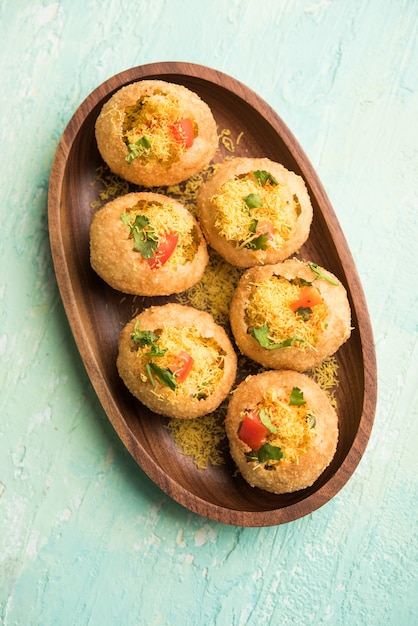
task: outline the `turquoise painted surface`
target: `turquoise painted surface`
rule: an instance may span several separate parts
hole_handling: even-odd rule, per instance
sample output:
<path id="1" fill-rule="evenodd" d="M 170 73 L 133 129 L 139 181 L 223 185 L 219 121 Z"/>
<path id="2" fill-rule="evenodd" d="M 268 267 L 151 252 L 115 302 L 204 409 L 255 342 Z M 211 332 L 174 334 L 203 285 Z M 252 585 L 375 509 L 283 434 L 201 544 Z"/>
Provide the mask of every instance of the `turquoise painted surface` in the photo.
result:
<path id="1" fill-rule="evenodd" d="M 0 5 L 1 216 L 0 339 L 0 623 L 5 626 L 208 625 L 414 625 L 418 622 L 417 449 L 418 445 L 417 290 L 415 278 L 418 198 L 418 3 L 414 0 L 295 0 L 127 1 L 72 0 L 33 2 L 1 0 Z M 254 89 L 283 117 L 306 151 L 325 186 L 346 235 L 362 280 L 374 328 L 379 371 L 379 398 L 375 425 L 368 449 L 352 479 L 334 499 L 312 515 L 283 526 L 259 529 L 227 527 L 190 513 L 161 492 L 135 464 L 116 437 L 90 385 L 71 336 L 54 277 L 47 231 L 47 188 L 50 168 L 58 140 L 75 110 L 92 89 L 117 72 L 139 64 L 173 60 L 201 63 L 228 73 Z"/>

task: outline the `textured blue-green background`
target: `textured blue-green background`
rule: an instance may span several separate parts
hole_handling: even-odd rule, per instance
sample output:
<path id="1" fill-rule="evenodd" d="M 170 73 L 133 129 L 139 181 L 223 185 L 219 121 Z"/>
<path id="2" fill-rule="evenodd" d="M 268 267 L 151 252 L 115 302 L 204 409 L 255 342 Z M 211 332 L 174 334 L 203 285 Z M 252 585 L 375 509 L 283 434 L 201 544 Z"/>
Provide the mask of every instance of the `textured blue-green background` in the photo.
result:
<path id="1" fill-rule="evenodd" d="M 114 0 L 0 1 L 0 182 L 1 188 L 0 271 L 0 623 L 5 626 L 150 626 L 159 625 L 224 626 L 295 625 L 415 626 L 418 622 L 417 452 L 418 444 L 417 274 L 418 147 L 418 3 L 414 0 Z M 79 104 L 100 82 L 129 67 L 160 61 L 186 61 L 210 66 L 233 76 L 259 93 L 282 117 L 305 149 L 325 186 L 352 251 L 365 290 L 374 329 L 379 372 L 379 394 L 375 425 L 367 451 L 352 479 L 334 499 L 312 515 L 283 526 L 256 529 L 225 526 L 190 513 L 161 492 L 132 460 L 111 428 L 84 371 L 62 307 L 51 260 L 47 226 L 47 189 L 51 164 L 61 134 Z"/>

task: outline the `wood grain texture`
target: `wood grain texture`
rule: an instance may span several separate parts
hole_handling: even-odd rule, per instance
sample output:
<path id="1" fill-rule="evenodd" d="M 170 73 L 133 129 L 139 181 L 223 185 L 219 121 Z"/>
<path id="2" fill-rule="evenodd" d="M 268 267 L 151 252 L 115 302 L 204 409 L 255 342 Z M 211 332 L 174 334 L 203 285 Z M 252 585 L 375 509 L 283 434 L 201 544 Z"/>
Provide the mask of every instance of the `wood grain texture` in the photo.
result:
<path id="1" fill-rule="evenodd" d="M 60 141 L 51 172 L 48 203 L 49 230 L 54 264 L 62 299 L 81 357 L 98 396 L 117 433 L 133 457 L 155 483 L 179 503 L 207 518 L 238 526 L 264 526 L 281 524 L 307 515 L 331 499 L 345 484 L 356 468 L 365 450 L 372 428 L 376 403 L 376 363 L 371 325 L 361 283 L 346 241 L 323 187 L 303 150 L 282 120 L 256 93 L 227 75 L 209 68 L 189 63 L 163 63 L 136 67 L 116 75 L 95 89 L 75 112 Z M 340 436 L 337 452 L 331 465 L 311 488 L 294 494 L 275 496 L 250 487 L 239 477 L 235 477 L 232 462 L 227 458 L 226 466 L 212 467 L 203 473 L 178 452 L 161 416 L 154 415 L 137 402 L 124 387 L 116 372 L 117 341 L 121 326 L 132 316 L 133 300 L 107 287 L 92 271 L 89 264 L 89 229 L 91 218 L 91 202 L 97 198 L 92 182 L 101 163 L 94 137 L 94 124 L 103 103 L 121 86 L 143 78 L 157 78 L 182 84 L 199 94 L 210 106 L 219 128 L 229 128 L 233 136 L 244 133 L 236 152 L 237 156 L 265 156 L 281 163 L 304 178 L 313 204 L 314 216 L 310 237 L 300 252 L 301 257 L 319 263 L 338 276 L 347 289 L 352 312 L 353 333 L 349 341 L 337 353 L 340 383 L 337 390 Z M 161 303 L 161 299 L 148 299 L 141 304 Z M 225 157 L 222 146 L 216 160 Z"/>

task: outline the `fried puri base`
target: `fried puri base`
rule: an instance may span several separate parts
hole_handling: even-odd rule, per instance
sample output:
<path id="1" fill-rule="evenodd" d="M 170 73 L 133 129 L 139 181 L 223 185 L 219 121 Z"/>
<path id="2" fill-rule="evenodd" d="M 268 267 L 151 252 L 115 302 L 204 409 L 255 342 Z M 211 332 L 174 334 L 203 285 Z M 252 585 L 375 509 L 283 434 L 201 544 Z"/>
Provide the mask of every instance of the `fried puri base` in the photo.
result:
<path id="1" fill-rule="evenodd" d="M 312 205 L 303 179 L 280 164 L 265 158 L 242 158 L 238 157 L 223 162 L 212 177 L 201 186 L 197 200 L 198 218 L 208 243 L 226 260 L 231 264 L 237 267 L 246 268 L 264 264 L 272 264 L 282 261 L 299 250 L 308 238 L 313 215 Z M 221 186 L 240 175 L 258 170 L 264 170 L 268 172 L 276 179 L 279 184 L 287 187 L 290 197 L 297 196 L 300 207 L 300 213 L 288 239 L 277 249 L 270 246 L 265 250 L 254 251 L 247 248 L 238 249 L 235 243 L 230 241 L 220 234 L 215 224 L 215 210 L 211 198 L 220 192 Z"/>
<path id="2" fill-rule="evenodd" d="M 321 268 L 322 273 L 338 284 L 334 285 L 323 279 L 315 280 L 316 275 L 306 263 L 293 258 L 278 264 L 267 266 L 250 268 L 242 276 L 237 286 L 232 299 L 230 311 L 230 322 L 235 341 L 241 352 L 267 368 L 278 369 L 289 369 L 302 372 L 314 367 L 336 352 L 351 335 L 351 312 L 345 288 L 331 272 Z M 268 279 L 272 276 L 281 276 L 289 280 L 300 277 L 309 282 L 313 281 L 328 309 L 324 327 L 315 346 L 304 346 L 296 342 L 287 347 L 275 349 L 266 349 L 250 334 L 246 319 L 246 309 L 250 297 L 258 284 Z"/>
<path id="3" fill-rule="evenodd" d="M 331 462 L 335 454 L 338 438 L 338 417 L 325 392 L 310 378 L 304 374 L 288 370 L 284 371 L 267 371 L 247 379 L 238 386 L 229 403 L 225 425 L 230 447 L 231 455 L 244 479 L 252 486 L 277 494 L 291 493 L 311 486 Z M 312 441 L 310 448 L 299 456 L 295 463 L 282 458 L 273 470 L 267 470 L 257 461 L 248 461 L 245 454 L 250 452 L 250 448 L 238 438 L 238 433 L 244 410 L 255 407 L 263 398 L 267 390 L 272 388 L 276 391 L 278 398 L 288 396 L 293 387 L 298 387 L 303 393 L 305 399 L 316 418 L 316 435 Z"/>
<path id="4" fill-rule="evenodd" d="M 128 294 L 148 296 L 169 295 L 183 291 L 198 282 L 201 278 L 208 262 L 207 247 L 199 225 L 196 220 L 180 202 L 163 195 L 150 192 L 133 192 L 120 197 L 106 204 L 94 214 L 90 230 L 90 259 L 92 267 L 103 280 L 115 289 Z M 133 246 L 133 240 L 129 236 L 129 227 L 122 222 L 121 215 L 141 200 L 164 203 L 168 202 L 193 225 L 198 241 L 196 254 L 190 262 L 172 267 L 169 262 L 158 268 L 152 269 L 149 264 Z"/>
<path id="5" fill-rule="evenodd" d="M 237 367 L 237 358 L 233 347 L 224 329 L 215 322 L 210 314 L 192 307 L 173 303 L 169 303 L 161 306 L 153 306 L 146 309 L 127 324 L 120 333 L 117 361 L 117 368 L 121 378 L 131 393 L 153 412 L 169 417 L 188 419 L 204 416 L 214 411 L 227 396 L 235 380 Z M 215 389 L 208 397 L 200 399 L 190 396 L 184 395 L 180 387 L 175 391 L 157 381 L 154 389 L 147 374 L 143 359 L 139 358 L 133 342 L 131 336 L 137 323 L 141 329 L 157 332 L 163 327 L 183 328 L 188 327 L 196 328 L 200 336 L 213 340 L 218 346 L 223 355 L 223 372 L 219 383 Z"/>
<path id="6" fill-rule="evenodd" d="M 111 170 L 121 177 L 133 183 L 147 187 L 162 186 L 175 184 L 185 180 L 205 168 L 214 156 L 218 145 L 218 140 L 216 124 L 209 106 L 196 94 L 183 86 L 159 80 L 145 80 L 130 84 L 118 90 L 104 105 L 96 121 L 95 130 L 97 144 L 100 154 Z M 130 164 L 125 160 L 129 152 L 123 138 L 123 124 L 126 107 L 135 105 L 142 96 L 148 96 L 153 94 L 157 89 L 166 94 L 171 94 L 177 98 L 183 112 L 183 118 L 189 118 L 197 124 L 198 134 L 194 139 L 193 145 L 182 153 L 179 159 L 168 168 L 163 164 L 142 165 L 138 159 L 134 159 Z"/>

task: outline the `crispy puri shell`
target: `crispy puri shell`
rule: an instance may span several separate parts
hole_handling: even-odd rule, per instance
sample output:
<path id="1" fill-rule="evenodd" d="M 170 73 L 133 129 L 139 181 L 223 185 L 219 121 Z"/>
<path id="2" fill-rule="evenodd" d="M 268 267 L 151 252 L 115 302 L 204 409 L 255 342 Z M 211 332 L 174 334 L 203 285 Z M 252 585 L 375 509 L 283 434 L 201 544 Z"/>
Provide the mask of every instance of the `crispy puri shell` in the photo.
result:
<path id="1" fill-rule="evenodd" d="M 235 380 L 237 364 L 237 358 L 232 345 L 224 329 L 215 322 L 210 314 L 192 307 L 173 303 L 169 303 L 165 305 L 150 307 L 129 322 L 120 333 L 117 363 L 118 372 L 130 392 L 146 406 L 156 413 L 170 417 L 189 419 L 203 416 L 215 410 L 227 396 Z M 131 335 L 138 319 L 142 330 L 155 331 L 163 326 L 186 327 L 195 327 L 203 337 L 213 338 L 225 353 L 224 368 L 223 376 L 219 385 L 213 393 L 205 399 L 176 395 L 169 387 L 157 383 L 157 389 L 153 389 L 147 377 L 145 368 L 132 347 Z"/>
<path id="2" fill-rule="evenodd" d="M 298 251 L 308 238 L 313 215 L 312 205 L 303 179 L 280 164 L 265 158 L 241 158 L 237 157 L 223 162 L 212 177 L 201 186 L 197 199 L 198 217 L 203 231 L 209 244 L 226 260 L 232 265 L 245 268 L 257 265 L 278 263 Z M 258 170 L 265 170 L 272 174 L 279 183 L 288 186 L 292 194 L 296 194 L 301 208 L 301 212 L 289 239 L 277 250 L 270 246 L 266 251 L 259 250 L 255 255 L 253 250 L 245 248 L 240 250 L 232 243 L 219 233 L 215 225 L 215 211 L 211 198 L 220 191 L 221 186 L 239 174 L 245 174 Z"/>
<path id="3" fill-rule="evenodd" d="M 251 486 L 260 488 L 266 491 L 278 494 L 294 492 L 311 486 L 331 462 L 335 454 L 338 438 L 338 417 L 325 392 L 309 377 L 300 373 L 287 370 L 285 371 L 267 371 L 252 377 L 241 383 L 235 391 L 229 403 L 225 425 L 230 447 L 231 455 L 243 477 Z M 251 449 L 238 438 L 238 432 L 244 410 L 254 408 L 262 399 L 268 388 L 275 388 L 279 397 L 281 393 L 287 396 L 293 387 L 298 387 L 303 393 L 305 399 L 316 418 L 316 435 L 310 448 L 298 457 L 297 463 L 281 459 L 275 470 L 266 470 L 254 461 L 248 462 L 245 456 Z"/>
<path id="4" fill-rule="evenodd" d="M 149 296 L 174 294 L 183 291 L 196 283 L 201 279 L 208 261 L 207 247 L 199 225 L 189 211 L 179 202 L 166 196 L 150 192 L 127 193 L 106 204 L 94 214 L 90 230 L 90 259 L 92 267 L 101 278 L 115 289 L 129 294 Z M 123 223 L 120 216 L 141 200 L 169 203 L 190 220 L 194 225 L 199 242 L 197 252 L 191 261 L 173 268 L 168 264 L 152 270 L 147 261 L 133 247 L 133 242 L 129 235 L 128 227 Z"/>
<path id="5" fill-rule="evenodd" d="M 253 289 L 256 284 L 268 279 L 273 275 L 281 276 L 289 280 L 299 277 L 312 282 L 315 278 L 314 272 L 304 263 L 296 259 L 290 259 L 278 264 L 248 269 L 241 278 L 233 295 L 230 312 L 230 319 L 232 331 L 237 345 L 241 352 L 265 367 L 279 370 L 286 369 L 305 371 L 321 363 L 325 358 L 334 354 L 349 337 L 351 333 L 351 312 L 347 297 L 346 290 L 338 280 L 338 285 L 333 285 L 323 279 L 315 280 L 315 285 L 328 308 L 327 326 L 322 332 L 315 348 L 308 347 L 303 349 L 296 344 L 283 348 L 270 350 L 262 347 L 256 339 L 249 333 L 245 317 L 246 307 Z M 337 281 L 336 276 L 322 268 L 322 272 L 331 279 Z"/>
<path id="6" fill-rule="evenodd" d="M 96 121 L 95 130 L 97 143 L 100 154 L 112 171 L 130 182 L 147 187 L 175 184 L 185 180 L 205 168 L 214 156 L 218 145 L 218 140 L 216 124 L 209 107 L 198 95 L 181 85 L 174 84 L 159 80 L 144 80 L 127 85 L 116 92 L 104 105 Z M 126 160 L 128 149 L 122 138 L 122 128 L 126 106 L 133 106 L 141 96 L 152 95 L 156 89 L 174 95 L 180 102 L 184 113 L 183 117 L 193 119 L 198 127 L 198 135 L 194 140 L 193 145 L 182 154 L 179 160 L 172 164 L 168 169 L 163 165 L 144 166 L 135 158 L 130 165 Z"/>

